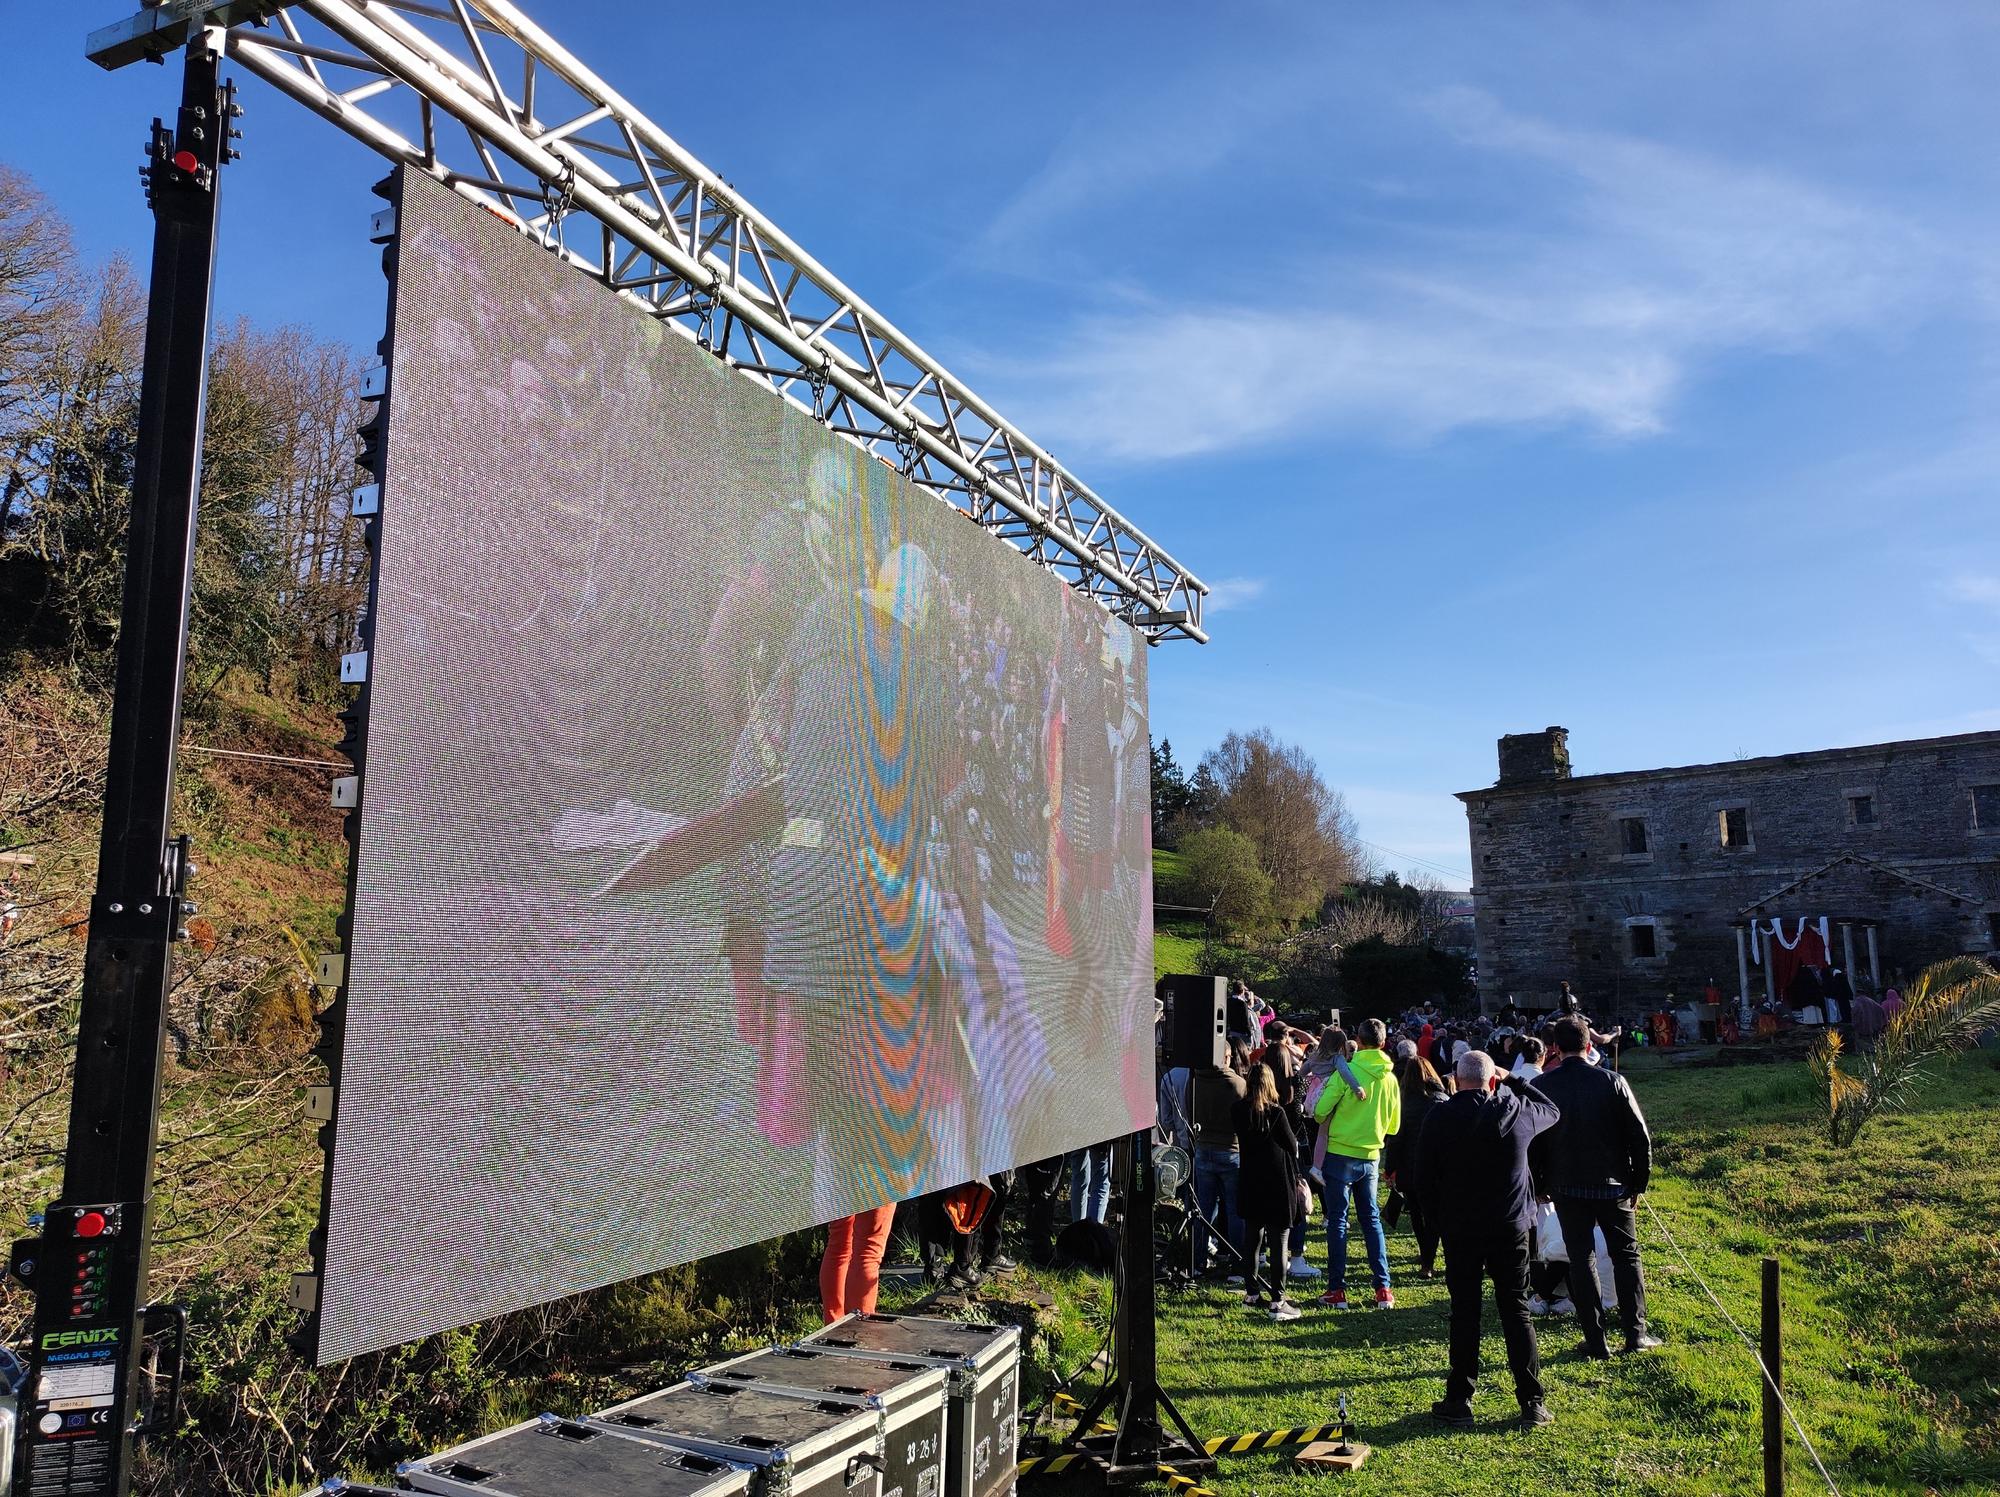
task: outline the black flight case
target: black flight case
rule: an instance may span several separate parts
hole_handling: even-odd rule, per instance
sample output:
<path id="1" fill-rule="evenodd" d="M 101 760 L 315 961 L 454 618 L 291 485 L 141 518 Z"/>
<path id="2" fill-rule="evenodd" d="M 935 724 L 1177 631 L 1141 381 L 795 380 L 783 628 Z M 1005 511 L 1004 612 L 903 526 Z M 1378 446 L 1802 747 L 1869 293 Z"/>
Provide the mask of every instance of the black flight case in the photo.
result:
<path id="1" fill-rule="evenodd" d="M 397 1468 L 399 1481 L 411 1490 L 449 1497 L 694 1497 L 745 1497 L 753 1479 L 750 1468 L 721 1458 L 665 1447 L 616 1430 L 547 1415 Z"/>
<path id="2" fill-rule="evenodd" d="M 943 1497 L 948 1372 L 939 1366 L 907 1361 L 878 1361 L 838 1356 L 806 1347 L 761 1351 L 715 1365 L 689 1376 L 697 1386 L 709 1382 L 744 1385 L 788 1397 L 815 1400 L 830 1396 L 857 1400 L 879 1410 L 883 1418 L 884 1462 L 881 1497 Z"/>
<path id="3" fill-rule="evenodd" d="M 684 1383 L 610 1407 L 586 1420 L 592 1426 L 751 1468 L 751 1497 L 879 1497 L 883 1464 L 882 1413 L 861 1401 L 828 1397 L 804 1399 L 767 1392 L 740 1383 Z"/>
<path id="4" fill-rule="evenodd" d="M 946 1444 L 946 1497 L 989 1497 L 1010 1490 L 1015 1483 L 1018 1442 L 1020 1328 L 926 1317 L 850 1314 L 798 1344 L 798 1348 L 875 1361 L 903 1361 L 945 1368 L 950 1375 Z"/>

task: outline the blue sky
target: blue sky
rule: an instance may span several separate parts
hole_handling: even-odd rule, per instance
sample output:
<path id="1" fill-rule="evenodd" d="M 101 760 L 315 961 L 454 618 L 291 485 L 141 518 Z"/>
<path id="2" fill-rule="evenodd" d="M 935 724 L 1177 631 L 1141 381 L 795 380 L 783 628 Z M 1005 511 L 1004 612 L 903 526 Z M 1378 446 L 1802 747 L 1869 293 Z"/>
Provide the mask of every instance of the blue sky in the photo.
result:
<path id="1" fill-rule="evenodd" d="M 1267 726 L 1313 753 L 1390 867 L 1466 868 L 1464 820 L 1450 793 L 1491 782 L 1498 734 L 1565 723 L 1580 774 L 2000 726 L 2000 366 L 1999 11 L 1969 3 L 1889 8 L 1837 3 L 1691 5 L 1015 4 L 1004 16 L 901 4 L 711 9 L 567 1 L 532 8 L 561 40 L 1216 587 L 1209 646 L 1168 645 L 1153 656 L 1153 722 L 1187 760 L 1232 728 Z M 379 160 L 251 78 L 244 158 L 227 180 L 220 308 L 368 344 L 379 333 L 382 284 L 363 234 Z M 178 89 L 169 69 L 102 74 L 81 59 L 81 35 L 129 0 L 16 16 L 3 72 L 11 107 L 0 156 L 32 173 L 77 226 L 84 252 L 144 255 L 148 230 L 134 176 L 145 123 Z"/>

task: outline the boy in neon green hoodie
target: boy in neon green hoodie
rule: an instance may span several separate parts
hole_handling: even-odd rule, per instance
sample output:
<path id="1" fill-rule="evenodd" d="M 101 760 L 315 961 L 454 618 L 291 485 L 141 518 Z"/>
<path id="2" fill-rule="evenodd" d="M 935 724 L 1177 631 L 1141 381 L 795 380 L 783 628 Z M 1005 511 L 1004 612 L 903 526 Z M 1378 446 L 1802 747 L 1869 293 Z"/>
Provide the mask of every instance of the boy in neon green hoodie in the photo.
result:
<path id="1" fill-rule="evenodd" d="M 1401 1092 L 1392 1075 L 1392 1063 L 1383 1050 L 1387 1030 L 1380 1020 L 1368 1019 L 1355 1031 L 1359 1047 L 1349 1066 L 1364 1095 L 1357 1099 L 1347 1087 L 1324 1087 L 1313 1112 L 1325 1135 L 1324 1177 L 1329 1246 L 1329 1286 L 1319 1302 L 1334 1309 L 1349 1308 L 1346 1289 L 1349 1199 L 1357 1209 L 1368 1255 L 1377 1308 L 1393 1308 L 1385 1236 L 1377 1200 L 1378 1161 L 1385 1140 L 1401 1125 Z"/>

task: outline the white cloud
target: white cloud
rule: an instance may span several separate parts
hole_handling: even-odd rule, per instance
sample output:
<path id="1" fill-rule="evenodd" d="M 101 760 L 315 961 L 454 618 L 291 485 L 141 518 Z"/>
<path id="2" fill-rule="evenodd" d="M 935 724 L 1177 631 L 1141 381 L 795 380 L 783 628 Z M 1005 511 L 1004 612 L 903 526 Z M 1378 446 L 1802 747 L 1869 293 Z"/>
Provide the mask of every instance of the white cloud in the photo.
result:
<path id="1" fill-rule="evenodd" d="M 1266 583 L 1264 579 L 1249 577 L 1227 577 L 1210 583 L 1203 611 L 1209 614 L 1240 608 L 1258 600 L 1265 591 Z"/>
<path id="2" fill-rule="evenodd" d="M 2000 574 L 1959 573 L 1942 579 L 1939 591 L 1945 603 L 1973 612 L 1974 619 L 1957 618 L 1958 623 L 1973 623 L 1974 627 L 1961 629 L 1960 641 L 1972 654 L 1986 665 L 2000 668 L 2000 632 L 1993 628 L 1993 619 L 2000 616 Z"/>
<path id="3" fill-rule="evenodd" d="M 1365 429 L 1418 440 L 1464 426 L 1575 425 L 1618 440 L 1648 436 L 1668 427 L 1675 397 L 1708 361 L 1737 350 L 1796 352 L 1843 333 L 1884 330 L 1965 281 L 1938 247 L 1902 219 L 1782 174 L 1622 135 L 1567 129 L 1509 111 L 1485 93 L 1456 88 L 1427 99 L 1419 117 L 1444 138 L 1456 164 L 1502 172 L 1517 213 L 1533 211 L 1527 226 L 1433 225 L 1358 262 L 1324 257 L 1296 289 L 1244 265 L 1220 285 L 1252 288 L 1172 302 L 1159 297 L 1080 315 L 1046 361 L 996 372 L 1019 391 L 1006 401 L 1031 428 L 1110 457 L 1167 458 L 1249 446 L 1330 429 Z M 1059 199 L 1101 174 L 1084 157 L 1040 182 Z M 1122 161 L 1125 147 L 1112 144 L 1102 162 Z"/>
<path id="4" fill-rule="evenodd" d="M 1961 574 L 1946 580 L 1943 591 L 1948 599 L 1967 605 L 2000 611 L 2000 575 Z"/>

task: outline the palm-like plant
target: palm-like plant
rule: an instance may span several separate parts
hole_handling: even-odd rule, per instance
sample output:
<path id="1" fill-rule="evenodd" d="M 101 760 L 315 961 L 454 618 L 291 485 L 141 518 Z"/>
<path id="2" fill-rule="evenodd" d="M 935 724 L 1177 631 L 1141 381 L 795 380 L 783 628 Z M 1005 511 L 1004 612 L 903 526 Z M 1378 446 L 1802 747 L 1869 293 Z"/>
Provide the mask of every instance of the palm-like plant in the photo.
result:
<path id="1" fill-rule="evenodd" d="M 1985 1032 L 2000 1026 L 2000 972 L 1978 957 L 1956 957 L 1932 965 L 1904 991 L 1902 1008 L 1891 1017 L 1870 1051 L 1853 1055 L 1854 1073 L 1842 1070 L 1843 1043 L 1831 1029 L 1808 1058 L 1814 1074 L 1827 1090 L 1830 1141 L 1837 1147 L 1850 1147 L 1866 1123 L 1880 1112 L 1903 1104 L 1921 1081 L 1927 1064 L 1942 1056 L 1973 1046 Z"/>

